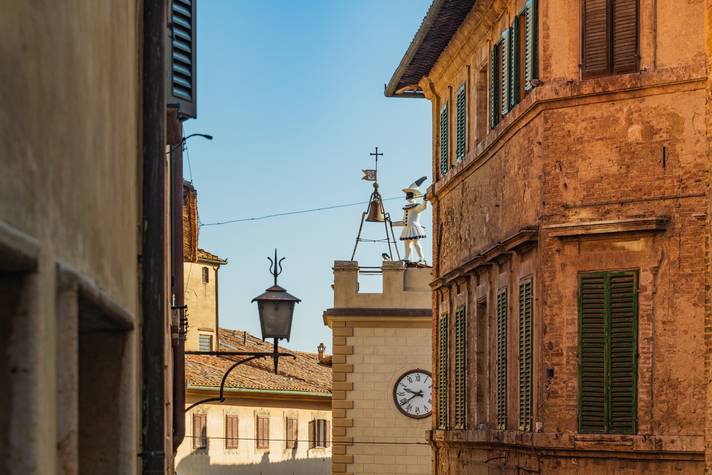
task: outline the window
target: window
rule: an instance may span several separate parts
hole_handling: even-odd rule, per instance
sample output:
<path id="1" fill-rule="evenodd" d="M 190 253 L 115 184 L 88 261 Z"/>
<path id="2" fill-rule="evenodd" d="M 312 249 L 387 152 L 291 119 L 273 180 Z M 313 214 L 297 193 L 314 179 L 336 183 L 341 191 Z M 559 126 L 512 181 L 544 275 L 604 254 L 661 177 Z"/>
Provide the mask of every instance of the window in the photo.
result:
<path id="1" fill-rule="evenodd" d="M 499 289 L 497 296 L 496 317 L 496 414 L 497 428 L 500 430 L 505 430 L 507 426 L 507 317 L 508 311 L 507 307 L 508 303 L 507 288 Z"/>
<path id="2" fill-rule="evenodd" d="M 310 448 L 327 448 L 329 443 L 329 421 L 322 419 L 315 419 L 309 423 L 309 428 L 310 436 L 309 434 Z"/>
<path id="3" fill-rule="evenodd" d="M 487 300 L 482 300 L 477 303 L 476 353 L 476 389 L 477 393 L 476 398 L 477 423 L 479 424 L 488 422 L 488 411 L 490 398 L 489 393 L 489 372 L 490 370 L 489 357 L 490 352 L 488 343 L 490 339 L 489 321 L 487 309 Z"/>
<path id="4" fill-rule="evenodd" d="M 609 433 L 636 434 L 637 412 L 637 360 L 637 336 L 638 272 L 602 272 L 579 274 L 579 432 L 584 433 Z"/>
<path id="5" fill-rule="evenodd" d="M 225 448 L 232 448 L 230 449 L 238 448 L 239 435 L 238 428 L 239 430 L 238 424 L 239 420 L 237 415 L 225 415 Z"/>
<path id="6" fill-rule="evenodd" d="M 465 429 L 467 413 L 466 409 L 467 403 L 467 336 L 466 307 L 461 307 L 456 311 L 455 318 L 455 421 L 454 425 L 455 429 Z"/>
<path id="7" fill-rule="evenodd" d="M 449 151 L 448 134 L 449 130 L 448 117 L 448 105 L 446 102 L 440 112 L 440 170 L 441 176 L 446 175 L 449 169 Z"/>
<path id="8" fill-rule="evenodd" d="M 196 62 L 195 27 L 197 1 L 185 0 L 171 0 L 170 5 L 170 53 L 168 58 L 170 62 L 168 78 L 168 95 L 167 102 L 171 105 L 179 105 L 179 114 L 183 117 L 196 118 L 196 76 L 194 66 Z"/>
<path id="9" fill-rule="evenodd" d="M 467 115 L 466 92 L 465 84 L 462 84 L 458 91 L 456 99 L 456 160 L 460 161 L 465 158 L 466 148 Z"/>
<path id="10" fill-rule="evenodd" d="M 637 72 L 639 68 L 638 63 L 639 59 L 638 50 L 639 45 L 638 30 L 638 0 L 583 0 L 582 43 L 582 68 L 583 76 L 587 78 L 612 74 Z"/>
<path id="11" fill-rule="evenodd" d="M 207 267 L 202 267 L 202 283 L 206 284 L 209 283 L 209 268 Z"/>
<path id="12" fill-rule="evenodd" d="M 292 449 L 297 448 L 298 434 L 298 420 L 295 418 L 286 418 L 286 432 L 285 436 L 286 442 L 286 449 Z"/>
<path id="13" fill-rule="evenodd" d="M 212 335 L 208 334 L 199 334 L 199 351 L 203 352 L 207 352 L 212 351 Z"/>
<path id="14" fill-rule="evenodd" d="M 533 305 L 533 289 L 532 281 L 530 278 L 521 281 L 519 285 L 519 430 L 526 431 L 531 431 L 533 415 L 532 411 L 533 401 L 533 393 L 532 368 L 533 364 L 532 349 Z"/>
<path id="15" fill-rule="evenodd" d="M 512 28 L 510 27 L 503 32 L 500 41 L 500 93 L 501 115 L 504 116 L 510 111 L 510 96 L 511 86 L 510 82 L 511 66 L 511 54 L 512 46 L 511 37 Z"/>
<path id="16" fill-rule="evenodd" d="M 437 425 L 438 429 L 447 429 L 448 401 L 448 333 L 448 315 L 444 314 L 440 317 L 438 336 L 438 385 L 437 390 L 438 396 Z"/>
<path id="17" fill-rule="evenodd" d="M 193 449 L 207 449 L 207 414 L 193 414 Z"/>
<path id="18" fill-rule="evenodd" d="M 475 97 L 476 99 L 476 137 L 478 142 L 486 136 L 488 127 L 487 110 L 487 86 L 488 70 L 486 64 L 479 72 L 477 76 Z"/>
<path id="19" fill-rule="evenodd" d="M 528 0 L 523 10 L 515 17 L 512 25 L 503 32 L 499 40 L 493 47 L 491 55 L 490 114 L 490 128 L 495 128 L 502 117 L 508 113 L 532 88 L 532 80 L 538 76 L 537 53 L 538 24 L 537 15 L 537 0 Z"/>
<path id="20" fill-rule="evenodd" d="M 269 447 L 270 436 L 269 433 L 269 416 L 256 416 L 256 447 L 259 449 L 268 449 Z"/>

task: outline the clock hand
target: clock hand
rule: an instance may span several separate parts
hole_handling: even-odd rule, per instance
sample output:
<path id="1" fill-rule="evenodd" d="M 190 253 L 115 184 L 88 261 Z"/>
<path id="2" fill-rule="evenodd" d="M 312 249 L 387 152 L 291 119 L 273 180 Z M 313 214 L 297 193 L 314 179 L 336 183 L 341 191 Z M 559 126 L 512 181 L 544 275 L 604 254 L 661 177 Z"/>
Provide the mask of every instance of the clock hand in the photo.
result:
<path id="1" fill-rule="evenodd" d="M 404 390 L 412 394 L 420 394 L 408 388 L 404 388 Z"/>

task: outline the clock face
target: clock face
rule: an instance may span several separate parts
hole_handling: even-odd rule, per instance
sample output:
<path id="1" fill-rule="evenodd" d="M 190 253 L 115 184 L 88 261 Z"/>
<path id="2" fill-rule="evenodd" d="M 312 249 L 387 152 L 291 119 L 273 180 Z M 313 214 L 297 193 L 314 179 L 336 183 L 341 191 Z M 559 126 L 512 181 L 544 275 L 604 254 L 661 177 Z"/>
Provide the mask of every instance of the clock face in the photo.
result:
<path id="1" fill-rule="evenodd" d="M 412 418 L 422 418 L 430 416 L 432 412 L 432 377 L 430 372 L 419 369 L 415 369 L 407 372 L 400 377 L 395 384 L 393 394 L 395 403 L 399 410 L 405 415 Z"/>

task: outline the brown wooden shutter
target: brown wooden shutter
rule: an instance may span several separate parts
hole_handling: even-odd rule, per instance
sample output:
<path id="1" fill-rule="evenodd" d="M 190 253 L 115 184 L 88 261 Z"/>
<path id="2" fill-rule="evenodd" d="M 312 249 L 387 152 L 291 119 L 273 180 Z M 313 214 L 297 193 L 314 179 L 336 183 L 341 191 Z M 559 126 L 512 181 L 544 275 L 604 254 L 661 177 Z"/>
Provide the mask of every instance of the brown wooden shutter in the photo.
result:
<path id="1" fill-rule="evenodd" d="M 207 437 L 206 433 L 207 419 L 207 414 L 193 414 L 193 448 L 202 449 L 207 447 Z"/>
<path id="2" fill-rule="evenodd" d="M 316 425 L 314 420 L 313 420 L 309 422 L 309 448 L 315 448 L 316 444 Z"/>
<path id="3" fill-rule="evenodd" d="M 519 287 L 519 429 L 523 431 L 531 431 L 533 427 L 533 350 L 532 346 L 533 320 L 533 287 L 531 277 L 521 281 Z"/>
<path id="4" fill-rule="evenodd" d="M 326 420 L 325 423 L 325 439 L 324 448 L 328 448 L 330 444 L 330 421 Z"/>
<path id="5" fill-rule="evenodd" d="M 298 419 L 288 418 L 286 420 L 286 448 L 292 449 L 297 447 L 298 430 L 297 432 L 298 423 Z"/>
<path id="6" fill-rule="evenodd" d="M 638 0 L 614 0 L 612 3 L 612 23 L 613 49 L 612 60 L 614 73 L 629 73 L 638 71 Z"/>
<path id="7" fill-rule="evenodd" d="M 225 448 L 237 448 L 239 439 L 238 428 L 238 416 L 234 415 L 226 415 L 225 422 Z"/>
<path id="8" fill-rule="evenodd" d="M 496 318 L 496 409 L 497 430 L 506 430 L 507 426 L 507 381 L 508 377 L 507 370 L 507 336 L 508 298 L 507 289 L 503 288 L 498 291 L 497 295 Z"/>
<path id="9" fill-rule="evenodd" d="M 262 417 L 258 416 L 256 420 L 257 420 L 257 448 L 269 448 L 269 441 L 270 437 L 269 432 L 269 417 L 267 416 Z"/>
<path id="10" fill-rule="evenodd" d="M 582 23 L 583 31 L 582 35 L 583 51 L 583 56 L 582 65 L 584 77 L 589 77 L 607 74 L 609 70 L 610 58 L 610 39 L 608 17 L 608 0 L 583 0 L 583 19 Z"/>

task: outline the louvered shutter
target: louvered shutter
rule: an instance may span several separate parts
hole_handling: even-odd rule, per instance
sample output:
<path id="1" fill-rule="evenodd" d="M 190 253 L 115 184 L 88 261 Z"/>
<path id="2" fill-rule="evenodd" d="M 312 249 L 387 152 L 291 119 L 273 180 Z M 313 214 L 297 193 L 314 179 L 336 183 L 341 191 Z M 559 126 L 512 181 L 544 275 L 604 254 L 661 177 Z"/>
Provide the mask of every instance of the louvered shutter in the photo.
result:
<path id="1" fill-rule="evenodd" d="M 583 76 L 589 77 L 606 74 L 609 70 L 610 58 L 610 53 L 608 0 L 583 0 L 583 32 L 582 36 L 583 48 Z"/>
<path id="2" fill-rule="evenodd" d="M 638 0 L 614 0 L 612 3 L 612 26 L 613 48 L 612 60 L 614 73 L 629 73 L 638 71 Z"/>
<path id="3" fill-rule="evenodd" d="M 490 100 L 490 125 L 493 130 L 498 125 L 500 117 L 500 66 L 500 43 L 497 43 L 492 49 L 491 57 Z"/>
<path id="4" fill-rule="evenodd" d="M 501 50 L 501 76 L 500 80 L 501 84 L 501 114 L 506 115 L 510 109 L 510 98 L 511 54 L 511 28 L 509 28 L 503 32 L 501 41 L 502 45 Z"/>
<path id="5" fill-rule="evenodd" d="M 514 107 L 520 100 L 520 59 L 522 53 L 520 49 L 520 20 L 519 16 L 515 16 L 511 30 L 510 76 L 509 87 L 510 92 L 509 97 L 509 101 L 510 109 Z"/>
<path id="6" fill-rule="evenodd" d="M 625 434 L 633 434 L 636 430 L 637 407 L 636 395 L 637 351 L 637 276 L 634 272 L 609 274 L 609 346 L 610 361 L 608 370 L 609 378 L 609 413 L 610 417 L 609 432 Z"/>
<path id="7" fill-rule="evenodd" d="M 448 315 L 444 314 L 440 317 L 438 336 L 438 386 L 437 390 L 438 396 L 438 404 L 437 421 L 439 429 L 447 429 L 448 401 L 448 333 Z"/>
<path id="8" fill-rule="evenodd" d="M 449 130 L 448 117 L 448 105 L 446 102 L 440 113 L 440 168 L 441 176 L 446 175 L 449 169 L 449 145 L 448 140 L 449 136 L 448 134 Z"/>
<path id="9" fill-rule="evenodd" d="M 496 412 L 497 428 L 500 430 L 505 430 L 507 425 L 507 304 L 507 288 L 499 290 L 497 295 L 496 318 Z"/>
<path id="10" fill-rule="evenodd" d="M 170 33 L 168 65 L 169 69 L 168 76 L 167 105 L 178 107 L 180 117 L 196 118 L 196 50 L 196 4 L 197 0 L 170 0 Z"/>
<path id="11" fill-rule="evenodd" d="M 326 420 L 325 421 L 325 431 L 324 448 L 328 448 L 330 444 L 330 421 Z"/>
<path id="12" fill-rule="evenodd" d="M 599 432 L 635 434 L 637 426 L 637 272 L 632 272 L 582 274 L 580 278 L 579 290 L 580 322 L 580 374 L 579 378 L 580 432 Z"/>
<path id="13" fill-rule="evenodd" d="M 519 290 L 519 429 L 523 431 L 531 431 L 533 414 L 532 408 L 533 404 L 533 383 L 532 379 L 533 369 L 532 332 L 533 324 L 533 287 L 531 278 L 520 282 Z"/>
<path id="14" fill-rule="evenodd" d="M 456 311 L 455 330 L 455 424 L 454 422 L 455 429 L 466 429 L 466 402 L 467 374 L 466 361 L 467 355 L 466 340 L 467 336 L 466 317 L 466 311 L 465 307 L 461 307 Z"/>
<path id="15" fill-rule="evenodd" d="M 606 349 L 605 341 L 606 337 L 606 305 L 605 274 L 601 273 L 593 273 L 580 276 L 579 289 L 580 328 L 579 355 L 579 406 L 579 431 L 583 433 L 598 433 L 606 431 L 605 371 L 606 361 L 605 355 Z"/>
<path id="16" fill-rule="evenodd" d="M 313 420 L 309 422 L 309 448 L 315 448 L 316 446 L 316 425 L 314 420 Z"/>
<path id="17" fill-rule="evenodd" d="M 466 92 L 465 83 L 459 87 L 456 99 L 456 159 L 459 161 L 463 160 L 465 156 L 466 146 Z"/>
<path id="18" fill-rule="evenodd" d="M 234 415 L 226 415 L 225 422 L 226 436 L 225 445 L 226 448 L 237 448 L 239 439 L 238 434 L 238 416 Z"/>
<path id="19" fill-rule="evenodd" d="M 525 30 L 525 57 L 524 88 L 526 92 L 532 90 L 531 80 L 538 78 L 538 4 L 537 0 L 528 0 L 525 7 L 525 19 L 526 23 Z"/>

